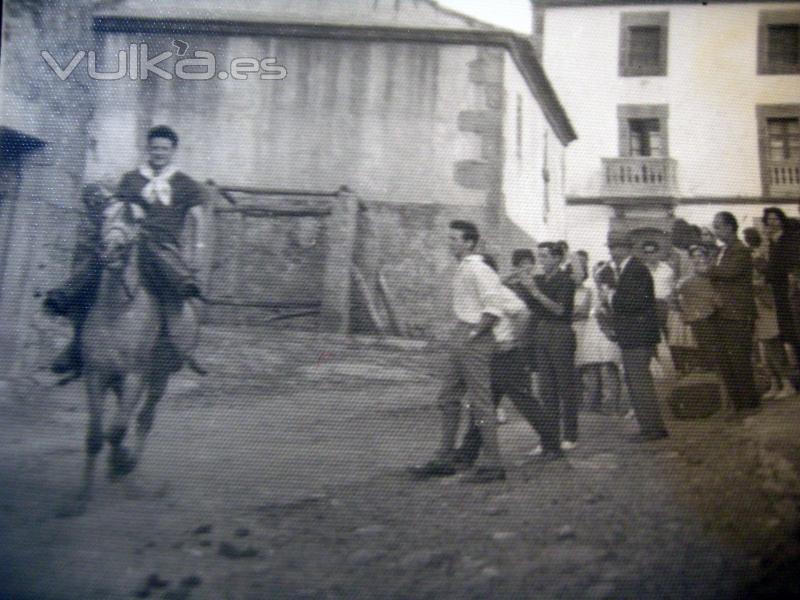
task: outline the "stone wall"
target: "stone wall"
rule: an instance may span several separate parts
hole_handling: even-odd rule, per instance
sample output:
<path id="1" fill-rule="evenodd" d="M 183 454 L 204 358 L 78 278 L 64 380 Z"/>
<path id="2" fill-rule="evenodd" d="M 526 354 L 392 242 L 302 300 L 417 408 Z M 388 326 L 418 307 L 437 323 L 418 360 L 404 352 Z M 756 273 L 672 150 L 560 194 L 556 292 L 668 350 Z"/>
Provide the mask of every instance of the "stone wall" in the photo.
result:
<path id="1" fill-rule="evenodd" d="M 178 162 L 190 175 L 231 186 L 328 190 L 350 187 L 365 204 L 356 239 L 327 244 L 324 268 L 317 260 L 314 275 L 304 285 L 324 287 L 323 321 L 338 330 L 353 316 L 352 330 L 368 328 L 356 293 L 352 315 L 343 310 L 351 288 L 336 283 L 347 275 L 353 249 L 368 286 L 375 287 L 380 273 L 390 290 L 407 334 L 431 336 L 449 318 L 448 284 L 453 265 L 444 242 L 449 219 L 473 219 L 487 235 L 487 246 L 504 262 L 511 248 L 533 242 L 508 219 L 503 188 L 505 94 L 503 73 L 508 57 L 504 50 L 466 45 L 368 42 L 212 35 L 187 32 L 181 36 L 193 49 L 211 49 L 222 62 L 236 56 L 275 56 L 290 74 L 285 81 L 166 81 L 151 77 L 148 81 L 93 81 L 83 62 L 62 82 L 39 55 L 46 49 L 64 66 L 78 50 L 98 50 L 103 71 L 113 70 L 118 50 L 146 40 L 153 54 L 173 48 L 170 35 L 95 34 L 92 19 L 98 10 L 124 4 L 113 0 L 12 0 L 4 4 L 1 115 L 3 125 L 45 143 L 21 162 L 19 190 L 12 209 L 0 207 L 0 244 L 8 249 L 0 282 L 0 377 L 26 376 L 45 366 L 70 333 L 63 323 L 41 316 L 41 295 L 66 277 L 79 212 L 78 191 L 84 183 L 98 179 L 111 183 L 141 160 L 144 130 L 163 121 L 176 127 L 182 137 Z M 355 233 L 356 205 L 350 200 L 348 209 L 337 212 L 335 229 Z"/>
<path id="2" fill-rule="evenodd" d="M 0 66 L 0 118 L 5 127 L 44 142 L 44 147 L 23 156 L 19 192 L 3 209 L 0 218 L 6 239 L 0 241 L 9 249 L 0 286 L 0 376 L 21 376 L 29 374 L 46 361 L 66 332 L 54 321 L 43 318 L 39 310 L 39 294 L 65 277 L 78 214 L 78 191 L 83 181 L 85 158 L 89 146 L 88 125 L 94 112 L 94 88 L 85 71 L 76 70 L 72 78 L 62 81 L 47 67 L 40 53 L 46 50 L 59 57 L 72 56 L 77 50 L 94 48 L 96 42 L 92 28 L 92 16 L 96 7 L 115 3 L 84 0 L 11 0 L 3 4 L 3 48 Z"/>
<path id="3" fill-rule="evenodd" d="M 378 276 L 382 275 L 403 334 L 410 337 L 429 338 L 439 337 L 445 332 L 452 319 L 450 284 L 456 264 L 447 247 L 448 223 L 455 219 L 467 219 L 477 224 L 483 236 L 479 251 L 491 254 L 497 259 L 502 270 L 508 269 L 511 250 L 517 247 L 532 247 L 535 241 L 506 219 L 501 219 L 500 226 L 492 225 L 495 217 L 487 207 L 407 204 L 379 202 L 365 202 L 365 210 L 360 213 L 354 264 L 362 271 L 369 288 L 375 295 L 382 318 L 387 322 L 378 291 Z M 364 301 L 354 290 L 352 327 L 355 332 L 374 332 L 375 328 L 369 317 Z"/>

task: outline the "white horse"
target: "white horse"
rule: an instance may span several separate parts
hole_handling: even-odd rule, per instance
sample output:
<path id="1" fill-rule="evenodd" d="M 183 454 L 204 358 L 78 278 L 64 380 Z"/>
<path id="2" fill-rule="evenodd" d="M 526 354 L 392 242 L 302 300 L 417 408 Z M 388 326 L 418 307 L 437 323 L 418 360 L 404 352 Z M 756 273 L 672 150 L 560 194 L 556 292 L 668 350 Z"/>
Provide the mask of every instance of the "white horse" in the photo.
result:
<path id="1" fill-rule="evenodd" d="M 134 470 L 142 455 L 147 437 L 154 420 L 156 408 L 166 389 L 170 375 L 180 366 L 175 364 L 176 357 L 162 334 L 162 321 L 157 301 L 144 285 L 140 272 L 139 227 L 133 206 L 118 202 L 107 209 L 103 227 L 102 274 L 96 300 L 87 317 L 83 332 L 82 354 L 89 412 L 89 418 L 82 486 L 76 500 L 59 512 L 60 516 L 73 516 L 84 511 L 92 495 L 96 459 L 106 441 L 110 444 L 109 465 L 109 479 L 119 479 Z M 181 334 L 197 341 L 198 324 L 191 307 L 186 304 Z M 104 428 L 105 401 L 110 389 L 116 397 L 116 406 L 107 429 Z M 136 413 L 136 435 L 132 451 L 124 445 L 130 422 Z"/>

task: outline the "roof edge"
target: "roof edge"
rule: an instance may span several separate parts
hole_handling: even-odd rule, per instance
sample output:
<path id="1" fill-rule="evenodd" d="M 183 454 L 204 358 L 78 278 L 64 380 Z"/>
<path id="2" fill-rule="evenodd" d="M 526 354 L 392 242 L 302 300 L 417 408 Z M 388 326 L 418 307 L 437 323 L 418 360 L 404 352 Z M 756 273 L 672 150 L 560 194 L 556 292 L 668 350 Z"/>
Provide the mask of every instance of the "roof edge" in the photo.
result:
<path id="1" fill-rule="evenodd" d="M 588 8 L 614 6 L 640 6 L 644 7 L 666 5 L 696 5 L 701 7 L 714 5 L 729 4 L 799 4 L 798 0 L 708 0 L 704 1 L 696 0 L 530 0 L 537 6 L 543 8 Z"/>
<path id="2" fill-rule="evenodd" d="M 578 137 L 528 38 L 507 30 L 401 28 L 382 26 L 352 26 L 323 24 L 235 21 L 229 20 L 136 18 L 106 15 L 99 15 L 94 17 L 94 31 L 101 33 L 150 33 L 159 34 L 200 33 L 218 35 L 252 35 L 376 42 L 411 42 L 462 45 L 501 46 L 510 53 L 533 95 L 538 100 L 549 123 L 562 143 L 566 145 Z"/>

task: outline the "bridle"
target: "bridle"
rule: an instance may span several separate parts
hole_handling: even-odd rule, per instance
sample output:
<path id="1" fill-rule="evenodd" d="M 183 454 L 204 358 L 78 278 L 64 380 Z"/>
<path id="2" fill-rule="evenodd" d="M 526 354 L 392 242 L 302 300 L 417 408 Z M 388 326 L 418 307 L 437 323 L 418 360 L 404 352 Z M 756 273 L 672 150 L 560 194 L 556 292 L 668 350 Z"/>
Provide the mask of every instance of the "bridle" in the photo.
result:
<path id="1" fill-rule="evenodd" d="M 104 267 L 109 267 L 109 257 L 107 253 L 111 244 L 115 243 L 126 251 L 123 259 L 126 267 L 129 261 L 129 250 L 136 240 L 138 235 L 136 223 L 127 223 L 125 219 L 128 207 L 121 202 L 106 209 L 104 223 L 102 231 L 102 241 L 104 249 L 103 256 Z M 128 300 L 132 300 L 134 295 L 122 270 L 124 275 L 120 278 L 123 290 Z"/>

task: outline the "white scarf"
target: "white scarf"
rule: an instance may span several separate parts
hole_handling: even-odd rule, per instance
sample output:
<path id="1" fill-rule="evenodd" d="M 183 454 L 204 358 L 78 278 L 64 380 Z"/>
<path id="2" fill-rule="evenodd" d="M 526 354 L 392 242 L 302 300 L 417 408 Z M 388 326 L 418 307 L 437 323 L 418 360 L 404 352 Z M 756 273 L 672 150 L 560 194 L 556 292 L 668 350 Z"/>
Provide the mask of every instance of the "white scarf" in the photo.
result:
<path id="1" fill-rule="evenodd" d="M 172 191 L 169 180 L 177 171 L 177 167 L 169 166 L 156 175 L 149 164 L 145 164 L 139 167 L 139 173 L 149 181 L 142 190 L 142 197 L 150 204 L 160 202 L 166 206 L 170 206 L 172 199 Z"/>

